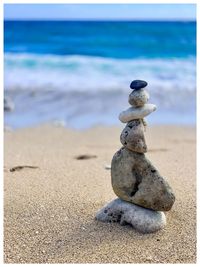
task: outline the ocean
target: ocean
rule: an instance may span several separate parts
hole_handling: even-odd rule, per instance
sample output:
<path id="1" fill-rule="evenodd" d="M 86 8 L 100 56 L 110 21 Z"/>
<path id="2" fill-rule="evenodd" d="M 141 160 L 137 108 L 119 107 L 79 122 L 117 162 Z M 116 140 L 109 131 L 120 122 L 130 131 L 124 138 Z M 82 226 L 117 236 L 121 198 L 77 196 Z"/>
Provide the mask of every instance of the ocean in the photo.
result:
<path id="1" fill-rule="evenodd" d="M 19 128 L 52 122 L 78 129 L 83 129 L 98 125 L 119 125 L 118 114 L 123 110 L 129 107 L 128 96 L 131 91 L 129 87 L 132 80 L 141 79 L 148 82 L 147 90 L 150 94 L 149 103 L 156 104 L 157 110 L 146 118 L 150 124 L 176 124 L 180 125 L 187 124 L 194 125 L 196 121 L 196 22 L 126 21 L 4 21 L 4 96 L 14 107 L 12 111 L 5 111 L 5 124 L 13 128 Z"/>

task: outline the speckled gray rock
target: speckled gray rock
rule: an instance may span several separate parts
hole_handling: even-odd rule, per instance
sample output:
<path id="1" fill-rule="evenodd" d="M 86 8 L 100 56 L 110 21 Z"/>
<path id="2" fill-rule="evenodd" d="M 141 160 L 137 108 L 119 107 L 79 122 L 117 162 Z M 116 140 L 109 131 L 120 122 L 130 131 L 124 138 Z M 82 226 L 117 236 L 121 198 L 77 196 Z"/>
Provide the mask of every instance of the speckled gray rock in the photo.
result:
<path id="1" fill-rule="evenodd" d="M 143 89 L 139 89 L 141 90 L 135 90 L 130 94 L 129 95 L 129 101 L 128 99 L 129 104 L 134 106 L 137 107 L 143 106 L 143 105 L 147 103 L 149 99 L 149 95 L 147 91 Z"/>
<path id="2" fill-rule="evenodd" d="M 164 213 L 160 211 L 155 211 L 138 206 L 122 200 L 120 199 L 115 199 L 106 205 L 100 210 L 97 213 L 95 218 L 100 221 L 107 222 L 119 222 L 121 225 L 130 224 L 134 227 L 133 228 L 140 232 L 145 233 L 149 233 L 157 231 L 163 228 L 166 224 L 166 218 Z"/>
<path id="3" fill-rule="evenodd" d="M 175 200 L 175 196 L 172 189 L 168 183 L 159 173 L 149 160 L 142 154 L 134 152 L 122 147 L 113 157 L 111 165 L 111 176 L 112 186 L 115 193 L 118 197 L 124 200 L 138 205 L 147 208 L 154 210 L 161 211 L 167 211 L 171 209 L 173 204 Z"/>
<path id="4" fill-rule="evenodd" d="M 126 123 L 132 120 L 137 119 L 142 119 L 151 113 L 156 110 L 156 105 L 152 104 L 145 104 L 144 106 L 140 107 L 133 107 L 133 106 L 124 111 L 122 111 L 119 115 L 119 120 L 124 123 Z"/>
<path id="5" fill-rule="evenodd" d="M 134 120 L 129 122 L 124 129 L 121 134 L 120 139 L 121 143 L 127 148 L 131 150 L 139 153 L 143 153 L 147 152 L 147 148 L 144 135 L 144 127 L 143 123 L 141 119 L 137 119 L 139 120 Z"/>

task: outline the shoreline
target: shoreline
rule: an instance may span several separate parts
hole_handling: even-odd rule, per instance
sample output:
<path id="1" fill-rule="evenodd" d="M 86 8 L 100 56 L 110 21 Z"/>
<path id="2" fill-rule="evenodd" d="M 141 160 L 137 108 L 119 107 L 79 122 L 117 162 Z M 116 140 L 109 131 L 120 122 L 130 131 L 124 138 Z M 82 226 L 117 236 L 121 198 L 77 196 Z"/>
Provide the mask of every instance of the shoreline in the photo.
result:
<path id="1" fill-rule="evenodd" d="M 81 128 L 78 128 L 68 125 L 67 126 L 63 120 L 54 120 L 56 121 L 41 123 L 34 125 L 18 127 L 14 127 L 14 128 L 8 124 L 4 123 L 4 132 L 8 132 L 6 128 L 11 131 L 16 132 L 31 129 L 41 128 L 45 127 L 60 128 L 77 132 L 83 132 L 91 130 L 98 128 L 107 128 L 105 129 L 111 128 L 120 129 L 120 130 L 124 128 L 126 124 L 119 121 L 117 124 L 109 125 L 111 124 L 99 124 L 101 123 L 94 124 L 90 126 Z M 187 128 L 194 129 L 196 132 L 196 119 L 195 122 L 190 124 L 186 123 L 179 123 L 181 124 L 173 123 L 166 123 L 148 122 L 147 120 L 147 132 L 149 128 L 160 128 L 162 127 L 167 128 L 171 127 L 178 128 Z"/>
<path id="2" fill-rule="evenodd" d="M 125 125 L 117 126 L 98 126 L 83 130 L 76 130 L 47 124 L 40 126 L 27 128 L 4 132 L 5 146 L 4 161 L 4 263 L 196 263 L 196 130 L 196 126 L 148 125 L 145 134 L 146 142 L 148 146 L 147 156 L 161 173 L 169 182 L 175 192 L 176 200 L 172 210 L 166 212 L 167 224 L 164 229 L 152 234 L 144 235 L 137 232 L 129 226 L 122 226 L 114 223 L 108 224 L 94 221 L 95 213 L 111 200 L 116 198 L 111 186 L 111 180 L 109 166 L 113 155 L 121 146 L 119 138 L 121 131 Z M 90 156 L 80 159 L 76 158 L 84 155 Z"/>

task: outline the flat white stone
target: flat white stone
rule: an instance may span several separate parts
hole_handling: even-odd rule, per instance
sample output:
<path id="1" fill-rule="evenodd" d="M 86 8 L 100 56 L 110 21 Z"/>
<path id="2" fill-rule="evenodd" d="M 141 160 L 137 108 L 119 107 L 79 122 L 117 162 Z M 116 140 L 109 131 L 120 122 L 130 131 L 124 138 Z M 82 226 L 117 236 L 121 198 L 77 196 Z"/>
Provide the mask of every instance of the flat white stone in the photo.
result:
<path id="1" fill-rule="evenodd" d="M 119 120 L 124 123 L 126 123 L 132 120 L 137 119 L 141 119 L 145 117 L 151 113 L 156 110 L 156 105 L 152 104 L 145 104 L 144 106 L 140 107 L 131 107 L 126 110 L 121 112 L 119 115 Z"/>
<path id="2" fill-rule="evenodd" d="M 124 201 L 118 198 L 105 205 L 101 210 L 100 209 L 97 213 L 95 218 L 100 221 L 105 222 L 118 222 L 122 225 L 130 224 L 134 227 L 133 228 L 142 233 L 149 233 L 157 231 L 163 229 L 166 224 L 166 218 L 164 213 L 160 211 L 155 211 L 141 207 L 137 205 Z"/>

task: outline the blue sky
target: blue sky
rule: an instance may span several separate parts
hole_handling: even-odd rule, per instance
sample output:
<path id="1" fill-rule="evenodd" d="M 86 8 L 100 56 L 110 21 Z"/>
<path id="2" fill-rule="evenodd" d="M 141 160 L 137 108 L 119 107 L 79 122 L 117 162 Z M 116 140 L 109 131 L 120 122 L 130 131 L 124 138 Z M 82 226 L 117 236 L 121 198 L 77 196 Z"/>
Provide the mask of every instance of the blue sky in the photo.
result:
<path id="1" fill-rule="evenodd" d="M 142 20 L 148 19 L 153 20 L 195 20 L 196 16 L 196 4 L 4 4 L 4 18 L 7 19 L 103 19 L 116 19 L 121 20 L 125 19 Z"/>

